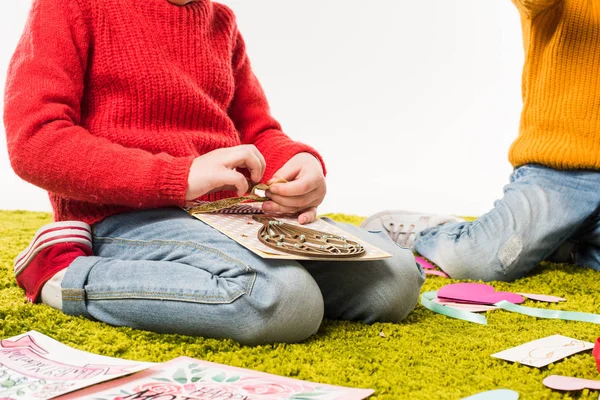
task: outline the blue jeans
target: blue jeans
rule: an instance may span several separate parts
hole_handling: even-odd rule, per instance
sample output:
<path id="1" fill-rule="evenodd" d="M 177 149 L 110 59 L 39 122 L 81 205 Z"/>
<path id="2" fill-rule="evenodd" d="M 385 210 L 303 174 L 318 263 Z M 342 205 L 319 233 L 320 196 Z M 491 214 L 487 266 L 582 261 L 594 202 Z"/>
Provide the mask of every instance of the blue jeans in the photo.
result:
<path id="1" fill-rule="evenodd" d="M 493 210 L 473 222 L 450 223 L 422 231 L 415 242 L 415 250 L 438 265 L 453 278 L 489 281 L 497 280 L 509 281 L 522 277 L 561 248 L 571 247 L 574 257 L 572 261 L 578 265 L 600 270 L 600 172 L 587 170 L 561 171 L 537 165 L 527 165 L 516 169 L 511 176 L 510 182 L 504 189 L 504 198 L 496 202 Z"/>
<path id="2" fill-rule="evenodd" d="M 324 317 L 373 323 L 377 321 L 400 322 L 415 307 L 424 276 L 411 251 L 395 244 L 382 233 L 371 233 L 349 225 L 340 225 L 344 230 L 393 254 L 393 258 L 379 261 L 324 262 L 320 261 L 301 262 L 263 259 L 209 226 L 178 209 L 159 209 L 112 216 L 93 226 L 94 257 L 78 257 L 69 267 L 62 282 L 62 308 L 67 314 L 84 316 L 118 326 L 125 326 L 162 333 L 174 333 L 219 338 L 230 338 L 245 344 L 302 341 L 317 331 Z"/>

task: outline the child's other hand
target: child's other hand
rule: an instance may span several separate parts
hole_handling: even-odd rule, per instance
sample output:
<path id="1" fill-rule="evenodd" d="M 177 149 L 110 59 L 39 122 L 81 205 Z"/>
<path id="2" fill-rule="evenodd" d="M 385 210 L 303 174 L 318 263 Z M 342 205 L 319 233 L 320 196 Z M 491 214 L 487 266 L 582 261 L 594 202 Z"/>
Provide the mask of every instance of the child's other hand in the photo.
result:
<path id="1" fill-rule="evenodd" d="M 274 175 L 273 182 L 278 178 L 283 178 L 287 180 L 287 183 L 275 183 L 266 194 L 271 200 L 264 203 L 262 209 L 268 213 L 285 214 L 295 214 L 300 213 L 297 220 L 302 224 L 313 222 L 316 218 L 317 214 L 317 206 L 321 204 L 326 194 L 326 183 L 321 164 L 314 156 L 309 153 L 299 153 L 293 157 L 278 171 Z"/>
<path id="2" fill-rule="evenodd" d="M 249 185 L 245 176 L 235 169 L 240 168 L 248 169 L 252 182 L 260 182 L 265 171 L 266 163 L 263 156 L 254 145 L 241 145 L 233 147 L 217 149 L 198 157 L 193 161 L 188 178 L 188 187 L 184 200 L 191 201 L 208 193 L 224 190 L 235 190 L 238 196 L 242 196 L 248 191 Z"/>

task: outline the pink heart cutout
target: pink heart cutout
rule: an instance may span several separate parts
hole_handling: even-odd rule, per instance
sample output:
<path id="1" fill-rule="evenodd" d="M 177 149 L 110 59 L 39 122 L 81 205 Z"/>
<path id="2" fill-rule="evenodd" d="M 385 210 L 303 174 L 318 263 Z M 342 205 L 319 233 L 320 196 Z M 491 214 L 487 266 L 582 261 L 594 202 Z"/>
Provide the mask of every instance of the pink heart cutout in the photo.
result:
<path id="1" fill-rule="evenodd" d="M 525 299 L 521 296 L 517 294 L 508 292 L 496 292 L 492 286 L 483 284 L 473 283 L 459 283 L 455 284 L 451 284 L 443 287 L 438 291 L 437 297 L 443 300 L 450 300 L 464 303 L 487 304 L 491 305 L 504 300 L 514 304 L 518 304 L 523 303 Z"/>

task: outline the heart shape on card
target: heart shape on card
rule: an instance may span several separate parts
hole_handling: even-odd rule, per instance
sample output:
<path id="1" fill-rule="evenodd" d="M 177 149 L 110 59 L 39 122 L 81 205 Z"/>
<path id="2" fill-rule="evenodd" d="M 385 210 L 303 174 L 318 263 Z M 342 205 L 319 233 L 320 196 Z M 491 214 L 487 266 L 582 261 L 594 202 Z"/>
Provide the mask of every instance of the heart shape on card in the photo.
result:
<path id="1" fill-rule="evenodd" d="M 456 302 L 478 304 L 487 304 L 492 305 L 504 300 L 514 304 L 519 304 L 524 302 L 525 298 L 515 293 L 505 292 L 498 292 L 490 285 L 474 283 L 458 283 L 456 284 L 451 284 L 443 287 L 437 292 L 437 297 L 443 300 L 451 300 Z"/>

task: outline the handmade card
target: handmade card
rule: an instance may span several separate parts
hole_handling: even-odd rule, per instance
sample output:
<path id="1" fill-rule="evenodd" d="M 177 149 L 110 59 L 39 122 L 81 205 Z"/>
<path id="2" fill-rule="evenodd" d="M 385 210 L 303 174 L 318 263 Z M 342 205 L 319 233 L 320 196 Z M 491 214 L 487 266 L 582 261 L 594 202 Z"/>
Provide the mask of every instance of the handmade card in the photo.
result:
<path id="1" fill-rule="evenodd" d="M 0 341 L 0 398 L 14 400 L 37 399 L 49 399 L 101 382 L 107 381 L 149 368 L 155 364 L 118 359 L 96 355 L 71 348 L 44 335 L 35 331 L 31 331 L 24 334 Z"/>
<path id="2" fill-rule="evenodd" d="M 533 341 L 492 355 L 494 357 L 535 367 L 543 367 L 557 361 L 582 351 L 591 350 L 595 344 L 559 335 L 555 335 L 549 337 Z"/>
<path id="3" fill-rule="evenodd" d="M 258 233 L 263 224 L 254 220 L 252 215 L 229 215 L 208 213 L 206 214 L 194 214 L 194 217 L 208 224 L 263 258 L 272 259 L 309 260 L 348 261 L 366 261 L 390 258 L 390 254 L 366 242 L 351 235 L 334 225 L 328 223 L 321 219 L 304 226 L 308 228 L 347 238 L 360 243 L 364 248 L 366 252 L 363 256 L 355 258 L 321 258 L 314 256 L 309 257 L 300 255 L 291 254 L 276 250 L 261 243 L 258 237 Z M 297 226 L 301 226 L 295 218 L 278 217 L 277 220 Z"/>
<path id="4" fill-rule="evenodd" d="M 368 397 L 375 392 L 370 389 L 356 389 L 309 382 L 194 359 L 186 357 L 180 357 L 169 362 L 158 365 L 149 370 L 105 384 L 89 388 L 61 399 L 118 400 L 136 399 L 177 400 L 206 400 L 210 399 L 249 400 L 360 400 Z"/>

